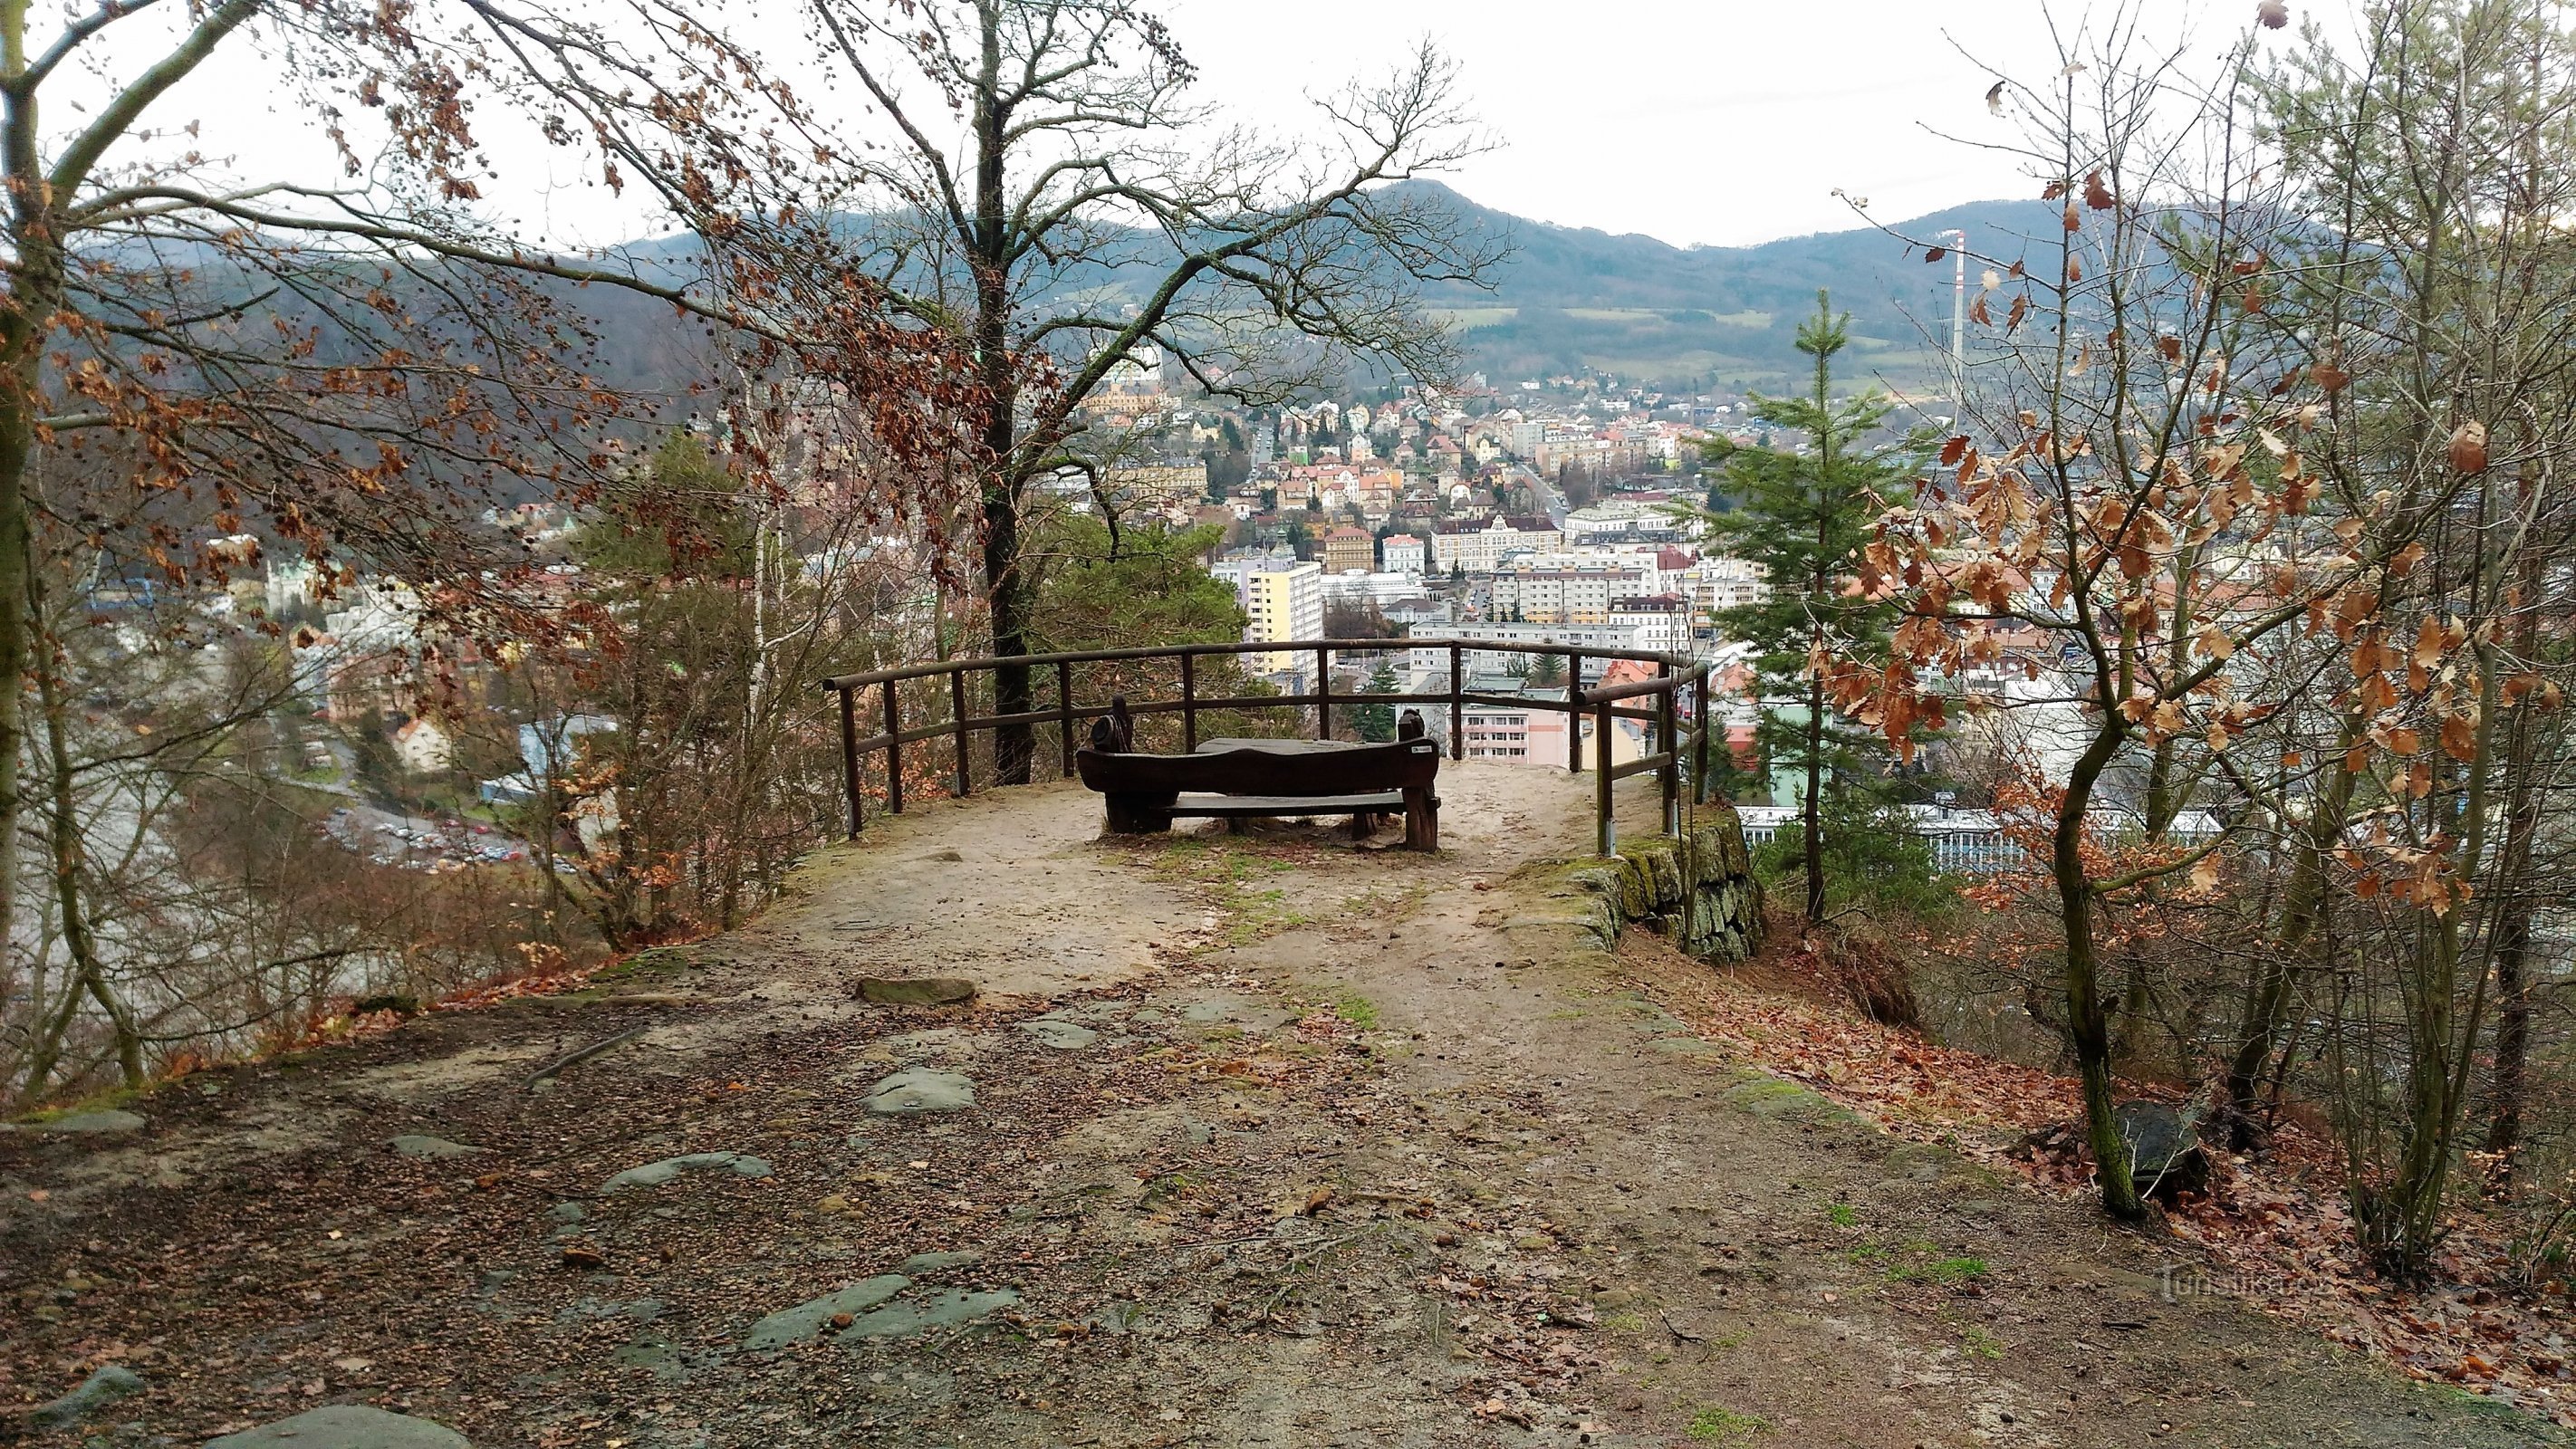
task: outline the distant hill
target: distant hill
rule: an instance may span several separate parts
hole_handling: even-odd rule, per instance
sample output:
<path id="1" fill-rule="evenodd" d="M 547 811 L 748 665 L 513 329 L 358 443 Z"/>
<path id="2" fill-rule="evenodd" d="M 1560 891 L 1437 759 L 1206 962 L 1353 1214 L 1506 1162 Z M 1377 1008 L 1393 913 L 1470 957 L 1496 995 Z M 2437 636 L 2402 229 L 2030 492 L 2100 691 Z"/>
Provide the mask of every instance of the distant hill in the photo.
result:
<path id="1" fill-rule="evenodd" d="M 1852 367 L 1901 387 L 1936 379 L 1950 313 L 1951 266 L 1930 264 L 1884 232 L 1863 228 L 1784 239 L 1749 247 L 1678 247 L 1646 236 L 1558 226 L 1511 216 L 1449 193 L 1447 198 L 1479 231 L 1509 239 L 1514 250 L 1489 293 L 1462 286 L 1443 287 L 1432 297 L 1462 329 L 1474 361 L 1498 384 L 1591 366 L 1643 382 L 1707 382 L 1777 391 L 1804 370 L 1793 336 L 1823 287 L 1853 319 Z M 1911 236 L 1963 227 L 1980 249 L 2009 257 L 2056 225 L 2057 210 L 2035 202 L 1970 203 L 1898 225 Z"/>
<path id="2" fill-rule="evenodd" d="M 1462 330 L 1471 363 L 1498 386 L 1595 367 L 1636 383 L 1778 391 L 1794 385 L 1805 369 L 1793 339 L 1821 287 L 1854 319 L 1846 376 L 1896 388 L 1937 383 L 1950 306 L 1951 267 L 1929 264 L 1887 234 L 1866 227 L 1785 239 L 1749 247 L 1677 247 L 1648 236 L 1552 225 L 1484 207 L 1436 183 L 1412 182 L 1455 208 L 1475 233 L 1509 242 L 1511 253 L 1488 289 L 1442 284 L 1426 300 Z M 683 393 L 691 379 L 706 376 L 703 325 L 676 324 L 665 306 L 594 289 L 585 300 L 597 315 L 613 382 Z M 2057 209 L 2032 202 L 1978 202 L 1902 222 L 1900 229 L 1918 237 L 1958 226 L 1991 255 L 2019 256 L 2023 238 L 2053 235 Z M 1086 268 L 1057 279 L 1053 291 L 1113 299 L 1138 292 L 1157 271 L 1156 244 L 1139 237 L 1127 268 Z M 620 249 L 647 271 L 682 267 L 695 243 L 665 236 Z"/>

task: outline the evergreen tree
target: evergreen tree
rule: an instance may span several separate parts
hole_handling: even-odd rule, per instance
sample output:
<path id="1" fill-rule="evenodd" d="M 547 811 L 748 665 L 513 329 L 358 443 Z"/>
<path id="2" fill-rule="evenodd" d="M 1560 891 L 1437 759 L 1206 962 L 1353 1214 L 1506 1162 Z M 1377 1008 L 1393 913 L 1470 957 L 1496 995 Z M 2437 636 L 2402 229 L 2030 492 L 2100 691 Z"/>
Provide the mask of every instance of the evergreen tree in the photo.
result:
<path id="1" fill-rule="evenodd" d="M 1720 443 L 1707 445 L 1708 461 L 1724 465 L 1723 490 L 1735 507 L 1701 514 L 1718 547 L 1765 566 L 1771 588 L 1765 601 L 1716 611 L 1715 621 L 1724 635 L 1756 645 L 1756 688 L 1762 711 L 1756 739 L 1766 761 L 1788 763 L 1802 774 L 1800 847 L 1806 920 L 1811 927 L 1826 919 L 1827 790 L 1856 788 L 1871 761 L 1873 733 L 1834 719 L 1811 657 L 1872 658 L 1884 655 L 1897 611 L 1893 601 L 1861 598 L 1848 589 L 1858 552 L 1868 543 L 1883 489 L 1909 472 L 1918 450 L 1912 442 L 1883 447 L 1867 442 L 1892 409 L 1876 391 L 1835 398 L 1833 359 L 1847 344 L 1848 314 L 1836 314 L 1820 290 L 1817 313 L 1797 330 L 1796 347 L 1814 360 L 1812 389 L 1805 397 L 1755 398 L 1756 418 L 1804 436 L 1806 448 L 1794 453 Z"/>
<path id="2" fill-rule="evenodd" d="M 1397 721 L 1395 705 L 1386 703 L 1368 703 L 1355 708 L 1354 720 L 1357 733 L 1363 741 L 1374 743 L 1392 742 L 1395 738 Z M 1401 691 L 1401 685 L 1388 659 L 1382 657 L 1368 678 L 1364 690 L 1371 694 L 1393 694 Z"/>

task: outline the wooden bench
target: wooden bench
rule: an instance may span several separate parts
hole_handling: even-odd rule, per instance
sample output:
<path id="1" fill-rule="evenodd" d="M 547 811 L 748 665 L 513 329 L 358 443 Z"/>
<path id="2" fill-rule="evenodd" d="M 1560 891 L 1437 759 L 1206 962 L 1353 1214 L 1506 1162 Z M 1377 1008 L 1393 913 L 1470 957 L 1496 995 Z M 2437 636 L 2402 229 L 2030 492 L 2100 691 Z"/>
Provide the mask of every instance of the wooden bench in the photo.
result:
<path id="1" fill-rule="evenodd" d="M 1438 800 L 1433 790 L 1441 753 L 1438 743 L 1418 736 L 1384 744 L 1360 745 L 1302 741 L 1218 740 L 1191 755 L 1167 756 L 1088 748 L 1076 751 L 1076 769 L 1087 787 L 1104 795 L 1108 831 L 1115 834 L 1160 833 L 1176 818 L 1247 819 L 1349 814 L 1354 838 L 1365 838 L 1380 815 L 1404 814 L 1406 822 L 1405 848 L 1430 852 L 1438 849 Z M 1095 730 L 1095 740 L 1112 733 Z"/>

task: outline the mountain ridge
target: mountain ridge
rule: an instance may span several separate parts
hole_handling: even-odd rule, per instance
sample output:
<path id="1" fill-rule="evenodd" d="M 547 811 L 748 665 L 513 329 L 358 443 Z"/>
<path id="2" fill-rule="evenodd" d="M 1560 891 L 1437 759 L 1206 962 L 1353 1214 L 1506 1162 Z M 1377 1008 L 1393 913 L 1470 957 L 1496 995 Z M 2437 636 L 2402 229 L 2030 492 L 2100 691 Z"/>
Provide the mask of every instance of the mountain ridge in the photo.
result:
<path id="1" fill-rule="evenodd" d="M 1875 226 L 1818 232 L 1746 246 L 1680 246 L 1646 235 L 1540 222 L 1483 206 L 1438 183 L 1414 182 L 1456 208 L 1478 236 L 1509 240 L 1514 251 L 1485 289 L 1452 283 L 1426 289 L 1425 300 L 1459 326 L 1470 360 L 1496 382 L 1597 369 L 1639 382 L 1777 390 L 1808 366 L 1795 349 L 1796 326 L 1814 310 L 1817 290 L 1830 290 L 1834 308 L 1852 314 L 1851 375 L 1874 374 L 1890 386 L 1906 388 L 1941 376 L 1939 336 L 1949 313 L 1950 267 L 1925 265 L 1922 253 Z M 1984 253 L 2016 254 L 2057 212 L 2037 202 L 1972 201 L 1893 224 L 1889 229 L 1920 237 L 1959 227 Z"/>

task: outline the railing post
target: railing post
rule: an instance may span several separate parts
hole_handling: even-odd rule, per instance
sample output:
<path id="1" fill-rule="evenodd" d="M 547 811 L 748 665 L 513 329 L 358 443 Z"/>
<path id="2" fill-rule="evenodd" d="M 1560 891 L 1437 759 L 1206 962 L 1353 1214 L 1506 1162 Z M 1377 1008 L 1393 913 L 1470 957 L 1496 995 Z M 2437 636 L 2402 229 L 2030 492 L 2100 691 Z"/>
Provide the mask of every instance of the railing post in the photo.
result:
<path id="1" fill-rule="evenodd" d="M 1330 713 L 1332 697 L 1329 670 L 1330 648 L 1319 647 L 1316 652 L 1318 668 L 1318 730 L 1316 738 L 1320 741 L 1332 739 Z"/>
<path id="2" fill-rule="evenodd" d="M 848 686 L 837 688 L 845 776 L 848 798 L 849 837 L 856 840 L 862 828 L 862 783 L 860 778 L 853 692 Z"/>
<path id="3" fill-rule="evenodd" d="M 1708 798 L 1710 728 L 1709 671 L 1703 662 L 1696 668 L 1694 682 L 1696 736 L 1692 799 L 1693 808 L 1706 805 Z"/>
<path id="4" fill-rule="evenodd" d="M 1582 655 L 1581 650 L 1573 650 L 1567 657 L 1568 678 L 1567 683 L 1568 706 L 1567 717 L 1569 735 L 1568 766 L 1570 772 L 1578 774 L 1583 770 L 1581 742 L 1581 717 L 1582 689 L 1580 678 Z"/>
<path id="5" fill-rule="evenodd" d="M 1195 753 L 1198 746 L 1197 712 L 1195 694 L 1194 652 L 1184 648 L 1180 657 L 1185 753 Z"/>
<path id="6" fill-rule="evenodd" d="M 969 716 L 966 670 L 961 665 L 950 670 L 954 732 L 956 795 L 962 799 L 971 793 L 970 768 L 970 736 L 965 723 Z"/>
<path id="7" fill-rule="evenodd" d="M 1597 706 L 1596 740 L 1599 753 L 1596 758 L 1596 843 L 1598 855 L 1605 858 L 1615 854 L 1616 834 L 1613 794 L 1614 781 L 1610 755 L 1609 742 L 1613 721 L 1611 702 L 1604 701 Z M 1579 738 L 1580 713 L 1570 716 L 1576 725 Z"/>
<path id="8" fill-rule="evenodd" d="M 1465 740 L 1463 726 L 1463 648 L 1454 642 L 1449 645 L 1449 660 L 1451 681 L 1450 700 L 1450 753 L 1453 760 L 1464 760 Z"/>
<path id="9" fill-rule="evenodd" d="M 1668 688 L 1658 696 L 1657 720 L 1659 753 L 1663 753 L 1667 760 L 1658 772 L 1661 789 L 1661 806 L 1664 834 L 1678 838 L 1680 833 L 1678 804 L 1681 762 L 1681 749 L 1677 734 L 1676 708 L 1672 690 Z"/>
<path id="10" fill-rule="evenodd" d="M 1056 667 L 1059 698 L 1058 717 L 1060 736 L 1060 778 L 1071 778 L 1075 772 L 1076 723 L 1071 662 L 1059 660 Z"/>
<path id="11" fill-rule="evenodd" d="M 883 694 L 885 727 L 888 740 L 887 748 L 889 799 L 889 814 L 900 815 L 904 810 L 902 755 L 898 702 L 899 681 L 887 680 L 880 686 Z"/>

